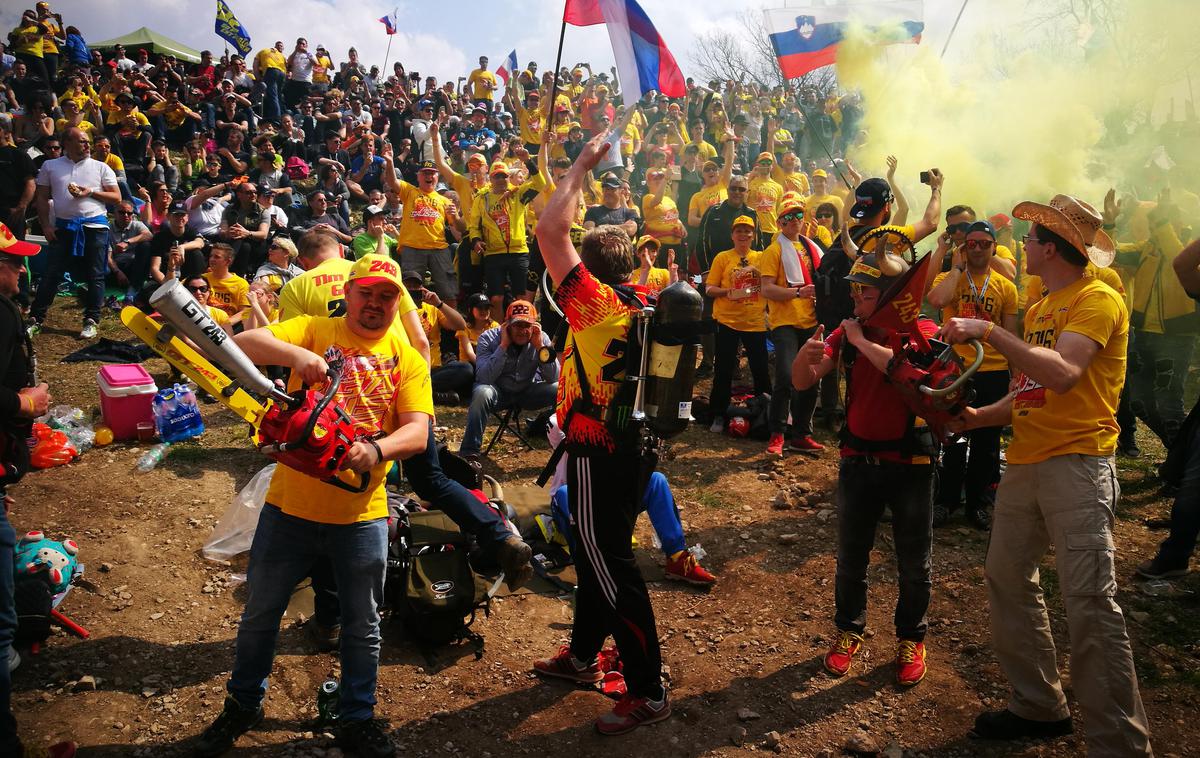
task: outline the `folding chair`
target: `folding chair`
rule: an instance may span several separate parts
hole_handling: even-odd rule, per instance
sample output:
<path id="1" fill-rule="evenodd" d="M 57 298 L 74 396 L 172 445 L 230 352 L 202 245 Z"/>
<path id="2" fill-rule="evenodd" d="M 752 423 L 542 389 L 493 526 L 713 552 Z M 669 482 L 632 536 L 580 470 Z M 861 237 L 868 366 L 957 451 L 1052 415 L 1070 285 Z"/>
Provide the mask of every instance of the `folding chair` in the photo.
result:
<path id="1" fill-rule="evenodd" d="M 491 450 L 503 435 L 507 431 L 516 436 L 527 450 L 531 451 L 535 449 L 521 429 L 523 423 L 522 412 L 519 406 L 514 406 L 499 412 L 493 411 L 491 414 L 498 424 L 483 453 L 485 457 L 489 455 Z"/>

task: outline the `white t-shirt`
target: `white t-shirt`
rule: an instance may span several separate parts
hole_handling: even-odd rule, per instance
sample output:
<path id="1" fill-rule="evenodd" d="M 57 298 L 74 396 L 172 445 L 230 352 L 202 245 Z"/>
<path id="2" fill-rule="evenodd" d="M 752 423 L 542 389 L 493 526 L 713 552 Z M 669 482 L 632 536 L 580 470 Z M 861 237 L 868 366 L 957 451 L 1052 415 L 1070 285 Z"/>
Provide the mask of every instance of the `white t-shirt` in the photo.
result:
<path id="1" fill-rule="evenodd" d="M 68 185 L 72 183 L 93 190 L 114 190 L 118 188 L 116 175 L 107 164 L 90 158 L 85 158 L 77 163 L 65 155 L 45 162 L 39 171 L 36 182 L 38 186 L 48 187 L 55 206 L 55 218 L 67 220 L 106 215 L 106 208 L 103 202 L 92 197 L 75 198 L 69 192 Z"/>
<path id="2" fill-rule="evenodd" d="M 313 76 L 313 69 L 316 62 L 316 56 L 312 53 L 307 52 L 303 53 L 294 53 L 291 58 L 290 70 L 292 80 L 311 83 Z"/>
<path id="3" fill-rule="evenodd" d="M 196 203 L 196 196 L 192 195 L 186 201 L 188 208 L 188 226 L 198 234 L 204 236 L 215 234 L 219 229 L 226 204 L 217 198 L 210 198 L 201 203 Z"/>

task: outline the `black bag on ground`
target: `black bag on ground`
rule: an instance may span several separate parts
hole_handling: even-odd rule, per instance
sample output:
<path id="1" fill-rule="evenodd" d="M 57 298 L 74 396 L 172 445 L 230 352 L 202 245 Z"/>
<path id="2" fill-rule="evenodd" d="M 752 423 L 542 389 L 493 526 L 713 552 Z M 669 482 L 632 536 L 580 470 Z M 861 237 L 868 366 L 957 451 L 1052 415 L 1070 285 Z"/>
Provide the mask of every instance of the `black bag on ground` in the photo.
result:
<path id="1" fill-rule="evenodd" d="M 18 623 L 14 644 L 25 646 L 46 642 L 51 632 L 51 611 L 53 607 L 53 591 L 47 579 L 41 575 L 27 575 L 17 577 L 14 584 L 14 602 Z"/>

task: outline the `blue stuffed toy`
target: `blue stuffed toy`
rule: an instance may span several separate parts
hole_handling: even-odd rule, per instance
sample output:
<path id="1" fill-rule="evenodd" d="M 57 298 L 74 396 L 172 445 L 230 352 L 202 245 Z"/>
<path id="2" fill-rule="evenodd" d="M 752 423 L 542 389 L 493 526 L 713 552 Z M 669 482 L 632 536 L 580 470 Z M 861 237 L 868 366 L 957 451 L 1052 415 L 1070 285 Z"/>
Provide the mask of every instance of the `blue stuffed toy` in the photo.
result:
<path id="1" fill-rule="evenodd" d="M 76 573 L 78 562 L 77 558 L 78 546 L 73 540 L 67 539 L 60 542 L 47 539 L 42 531 L 30 531 L 21 538 L 16 546 L 15 559 L 15 574 L 18 579 L 24 576 L 33 576 L 44 572 L 53 593 L 57 595 L 65 591 Z"/>

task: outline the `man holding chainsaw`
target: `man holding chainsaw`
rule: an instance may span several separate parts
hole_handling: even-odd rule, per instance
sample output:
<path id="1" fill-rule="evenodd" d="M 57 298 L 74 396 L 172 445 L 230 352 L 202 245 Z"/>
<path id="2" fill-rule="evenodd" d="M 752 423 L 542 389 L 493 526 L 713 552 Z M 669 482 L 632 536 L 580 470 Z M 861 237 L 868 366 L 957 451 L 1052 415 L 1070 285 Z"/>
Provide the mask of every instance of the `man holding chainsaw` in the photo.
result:
<path id="1" fill-rule="evenodd" d="M 1088 262 L 1106 266 L 1116 250 L 1113 241 L 1101 230 L 1103 218 L 1092 206 L 1073 197 L 1059 194 L 1048 203 L 1022 202 L 1011 215 L 1033 223 L 1024 239 L 1027 272 L 1040 276 L 1047 294 L 1026 312 L 1024 340 L 984 319 L 953 318 L 943 326 L 942 336 L 955 344 L 977 339 L 997 349 L 1018 372 L 1014 391 L 986 408 L 967 408 L 959 424 L 964 430 L 1012 423 L 1014 437 L 1007 451 L 1008 464 L 999 485 L 985 569 L 995 654 L 1013 689 L 1006 710 L 980 714 L 971 735 L 986 739 L 1054 738 L 1074 731 L 1061 683 L 1038 567 L 1053 544 L 1070 639 L 1072 681 L 1087 727 L 1087 753 L 1093 756 L 1152 756 L 1148 728 L 1122 611 L 1114 600 L 1116 589 L 1113 526 L 1119 489 L 1114 456 L 1120 429 L 1115 416 L 1124 379 L 1130 316 L 1121 295 L 1094 277 L 1084 276 Z"/>
<path id="2" fill-rule="evenodd" d="M 341 744 L 361 756 L 392 756 L 395 749 L 382 725 L 373 719 L 380 646 L 380 616 L 387 552 L 387 509 L 384 485 L 389 463 L 425 452 L 433 410 L 429 370 L 424 360 L 393 327 L 404 292 L 398 264 L 386 257 L 371 255 L 354 263 L 345 285 L 345 316 L 301 317 L 239 334 L 234 340 L 255 363 L 291 367 L 290 392 L 325 383 L 331 370 L 325 355 L 343 372 L 335 398 L 349 416 L 358 435 L 345 459 L 344 468 L 368 480 L 365 492 L 355 492 L 323 477 L 281 464 L 276 467 L 252 544 L 248 573 L 249 597 L 238 629 L 236 655 L 223 712 L 200 737 L 197 754 L 216 757 L 230 748 L 239 735 L 256 726 L 263 718 L 262 703 L 274 658 L 280 622 L 294 588 L 320 558 L 330 559 L 339 589 L 342 623 L 340 654 L 342 669 L 339 711 Z"/>
<path id="3" fill-rule="evenodd" d="M 898 573 L 898 600 L 894 619 L 898 638 L 897 681 L 902 686 L 917 685 L 926 674 L 926 614 L 931 595 L 932 496 L 934 472 L 931 457 L 937 449 L 927 426 L 908 408 L 897 387 L 888 381 L 888 370 L 894 354 L 888 343 L 894 331 L 863 324 L 886 304 L 880 298 L 909 268 L 897 254 L 912 246 L 906 227 L 880 227 L 873 252 L 856 259 L 848 275 L 854 307 L 853 318 L 848 318 L 825 340 L 821 324 L 792 364 L 792 383 L 797 390 L 809 390 L 841 363 L 846 375 L 846 423 L 842 428 L 841 463 L 838 482 L 838 541 L 834 621 L 840 633 L 824 659 L 824 667 L 833 677 L 847 674 L 864 643 L 868 584 L 866 572 L 883 508 L 890 507 Z M 912 326 L 928 337 L 937 332 L 936 323 L 919 317 Z"/>
<path id="4" fill-rule="evenodd" d="M 610 146 L 602 133 L 590 139 L 538 218 L 537 238 L 548 272 L 558 287 L 555 296 L 570 326 L 570 342 L 564 354 L 558 393 L 558 419 L 566 435 L 565 449 L 570 457 L 567 480 L 575 534 L 578 587 L 571 643 L 552 657 L 534 662 L 535 673 L 581 683 L 597 683 L 603 678 L 598 655 L 608 634 L 615 638 L 628 691 L 612 711 L 594 722 L 600 734 L 617 735 L 668 718 L 672 708 L 661 678 L 661 659 L 653 610 L 643 578 L 632 553 L 631 539 L 640 504 L 645 471 L 640 439 L 617 408 L 624 399 L 626 346 L 633 337 L 630 331 L 641 302 L 623 286 L 636 267 L 632 242 L 621 228 L 603 224 L 587 232 L 577 253 L 569 234 L 587 173 L 599 163 Z"/>

